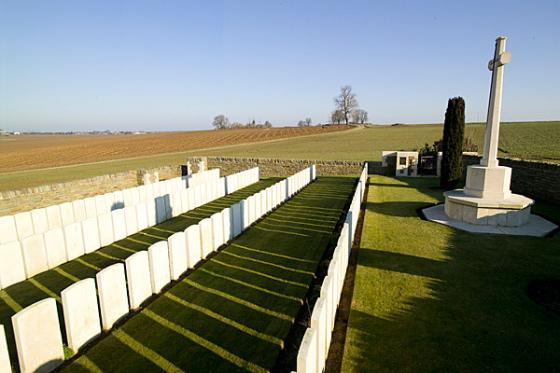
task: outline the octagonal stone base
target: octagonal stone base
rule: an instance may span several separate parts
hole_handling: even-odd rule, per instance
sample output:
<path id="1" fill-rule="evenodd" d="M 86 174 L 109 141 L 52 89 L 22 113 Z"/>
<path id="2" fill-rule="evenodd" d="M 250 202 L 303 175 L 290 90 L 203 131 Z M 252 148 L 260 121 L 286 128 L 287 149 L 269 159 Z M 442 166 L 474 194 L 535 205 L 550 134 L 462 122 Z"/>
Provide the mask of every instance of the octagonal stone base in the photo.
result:
<path id="1" fill-rule="evenodd" d="M 530 210 L 533 200 L 524 196 L 515 194 L 510 194 L 506 199 L 499 199 L 481 198 L 465 194 L 464 190 L 460 189 L 444 192 L 445 200 L 444 211 L 448 217 L 460 221 L 470 224 L 509 227 L 518 227 L 528 223 L 531 215 Z"/>

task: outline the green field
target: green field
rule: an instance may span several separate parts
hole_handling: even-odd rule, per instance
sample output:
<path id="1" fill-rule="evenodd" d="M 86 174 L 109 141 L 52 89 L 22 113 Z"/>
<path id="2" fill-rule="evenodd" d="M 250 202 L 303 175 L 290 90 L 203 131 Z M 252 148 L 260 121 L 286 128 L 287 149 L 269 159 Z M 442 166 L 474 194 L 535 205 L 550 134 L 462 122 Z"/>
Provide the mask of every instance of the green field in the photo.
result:
<path id="1" fill-rule="evenodd" d="M 531 280 L 557 279 L 560 266 L 560 235 L 544 238 L 472 234 L 420 219 L 416 210 L 441 201 L 442 195 L 435 179 L 397 179 L 373 175 L 370 183 L 357 266 L 342 372 L 407 371 L 462 371 L 467 372 L 494 371 L 557 371 L 559 366 L 558 352 L 560 348 L 560 319 L 558 315 L 533 302 L 526 293 Z M 560 212 L 549 206 L 537 204 L 533 210 L 559 222 Z"/>
<path id="2" fill-rule="evenodd" d="M 264 143 L 233 145 L 212 149 L 117 160 L 63 167 L 5 173 L 0 173 L 0 190 L 10 190 L 77 179 L 128 170 L 184 163 L 186 157 L 196 155 L 274 158 L 333 160 L 380 160 L 382 150 L 410 150 L 421 147 L 426 143 L 431 144 L 442 136 L 442 125 L 427 125 L 375 126 L 365 128 L 358 128 L 348 131 L 286 139 L 274 140 Z M 527 122 L 503 123 L 501 128 L 500 145 L 500 156 L 560 162 L 560 121 L 553 122 Z M 468 124 L 466 130 L 466 135 L 472 138 L 481 152 L 485 126 L 481 124 Z"/>

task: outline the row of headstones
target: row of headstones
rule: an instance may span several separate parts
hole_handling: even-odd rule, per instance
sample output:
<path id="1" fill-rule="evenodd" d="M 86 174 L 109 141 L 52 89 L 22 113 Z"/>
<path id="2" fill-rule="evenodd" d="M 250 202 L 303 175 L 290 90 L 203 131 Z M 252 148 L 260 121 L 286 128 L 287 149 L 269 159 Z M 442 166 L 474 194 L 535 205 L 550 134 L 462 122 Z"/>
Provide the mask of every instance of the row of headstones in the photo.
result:
<path id="1" fill-rule="evenodd" d="M 364 195 L 367 178 L 367 163 L 360 177 L 336 247 L 329 265 L 327 275 L 323 281 L 320 292 L 320 296 L 316 302 L 311 315 L 310 327 L 306 330 L 297 355 L 297 373 L 311 373 L 322 372 L 325 368 L 326 361 L 335 324 L 336 311 L 340 301 L 353 240 L 356 229 L 357 218 L 360 212 L 360 205 Z"/>
<path id="2" fill-rule="evenodd" d="M 225 195 L 226 191 L 225 178 L 216 179 L 206 178 L 206 183 L 184 189 L 173 187 L 163 187 L 167 181 L 168 186 L 177 185 L 179 180 L 173 179 L 151 185 L 141 186 L 151 192 L 145 194 L 149 199 L 129 204 L 125 207 L 72 223 L 62 227 L 49 229 L 42 233 L 36 233 L 22 239 L 9 242 L 0 243 L 0 289 L 2 289 L 71 260 L 125 238 L 142 230 L 184 213 Z M 258 181 L 258 169 L 246 178 L 246 183 L 250 184 Z"/>
<path id="3" fill-rule="evenodd" d="M 254 168 L 250 169 L 233 174 L 225 177 L 226 191 L 229 194 L 234 192 L 240 189 L 244 188 L 252 183 L 251 180 L 259 180 L 260 175 L 259 174 L 259 167 Z"/>
<path id="4" fill-rule="evenodd" d="M 314 179 L 315 167 L 310 167 L 255 194 L 185 229 L 170 236 L 167 241 L 160 241 L 150 246 L 147 251 L 140 251 L 127 258 L 124 264 L 118 263 L 110 266 L 97 273 L 96 277 L 79 281 L 60 292 L 68 345 L 73 351 L 77 351 L 100 334 L 102 330 L 109 330 L 131 310 L 137 310 L 147 298 L 158 293 L 173 280 L 177 280 L 188 270 L 246 229 L 256 220 L 273 210 Z M 64 361 L 63 344 L 55 299 L 49 298 L 33 304 L 11 317 L 21 372 L 52 371 Z M 0 372 L 11 370 L 3 326 L 0 324 Z"/>

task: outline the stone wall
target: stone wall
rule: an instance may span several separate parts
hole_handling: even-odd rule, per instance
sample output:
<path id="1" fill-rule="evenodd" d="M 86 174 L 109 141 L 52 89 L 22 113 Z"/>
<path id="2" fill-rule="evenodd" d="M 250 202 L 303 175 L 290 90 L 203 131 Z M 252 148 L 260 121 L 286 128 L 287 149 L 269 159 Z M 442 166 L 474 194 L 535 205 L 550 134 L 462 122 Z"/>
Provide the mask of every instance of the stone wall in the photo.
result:
<path id="1" fill-rule="evenodd" d="M 316 164 L 317 168 L 317 174 L 322 176 L 335 175 L 359 175 L 363 166 L 363 162 L 359 161 L 335 161 L 313 160 L 281 159 L 254 158 L 216 157 L 191 157 L 187 159 L 194 165 L 202 159 L 207 160 L 207 168 L 219 168 L 222 175 L 227 175 L 241 171 L 253 167 L 260 167 L 261 176 L 267 177 L 270 176 L 288 176 L 309 166 Z"/>
<path id="2" fill-rule="evenodd" d="M 560 164 L 514 159 L 500 158 L 498 163 L 502 166 L 512 167 L 511 190 L 515 193 L 522 194 L 535 199 L 544 200 L 560 204 Z M 466 166 L 480 163 L 480 157 L 474 156 L 463 156 L 463 162 L 465 166 L 464 178 L 466 174 Z"/>

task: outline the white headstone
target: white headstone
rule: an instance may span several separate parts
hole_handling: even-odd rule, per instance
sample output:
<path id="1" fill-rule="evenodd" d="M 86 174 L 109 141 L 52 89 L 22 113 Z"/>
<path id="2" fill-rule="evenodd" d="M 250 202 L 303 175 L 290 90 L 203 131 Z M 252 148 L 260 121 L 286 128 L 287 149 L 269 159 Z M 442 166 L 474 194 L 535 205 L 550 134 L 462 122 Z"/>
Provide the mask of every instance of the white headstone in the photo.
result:
<path id="1" fill-rule="evenodd" d="M 89 342 L 101 333 L 100 321 L 95 282 L 94 278 L 88 278 L 75 283 L 62 291 L 61 296 L 65 325 L 68 346 L 76 352 L 85 344 Z"/>
<path id="2" fill-rule="evenodd" d="M 25 265 L 22 252 L 19 241 L 12 241 L 12 242 L 0 244 L 0 289 L 3 289 L 11 285 L 26 279 Z"/>
<path id="3" fill-rule="evenodd" d="M 99 232 L 100 246 L 106 246 L 114 242 L 113 228 L 112 215 L 111 213 L 106 213 L 98 216 L 97 219 Z"/>
<path id="4" fill-rule="evenodd" d="M 62 339 L 58 317 L 56 302 L 54 298 L 47 298 L 31 305 L 12 316 L 12 322 L 16 344 L 20 369 L 22 373 L 43 373 L 50 372 L 61 364 L 64 359 L 64 355 Z"/>
<path id="5" fill-rule="evenodd" d="M 79 199 L 81 200 L 76 200 L 72 202 L 73 211 L 74 215 L 74 218 L 76 222 L 80 222 L 86 219 L 86 214 L 85 203 L 83 199 Z"/>
<path id="6" fill-rule="evenodd" d="M 158 224 L 163 222 L 168 219 L 167 210 L 168 212 L 167 206 L 169 203 L 169 197 L 168 195 L 164 195 L 156 198 L 156 223 Z"/>
<path id="7" fill-rule="evenodd" d="M 307 328 L 303 338 L 298 352 L 297 359 L 297 373 L 313 373 L 320 372 L 316 366 L 317 358 L 316 353 L 317 337 L 317 333 L 315 329 L 311 328 Z"/>
<path id="8" fill-rule="evenodd" d="M 122 191 L 115 191 L 112 193 L 113 201 L 111 208 L 112 210 L 121 209 L 125 207 L 124 204 L 124 197 Z"/>
<path id="9" fill-rule="evenodd" d="M 125 217 L 123 209 L 119 209 L 111 211 L 113 226 L 113 235 L 114 241 L 118 241 L 123 239 L 127 237 L 126 224 Z"/>
<path id="10" fill-rule="evenodd" d="M 148 228 L 148 224 L 147 207 L 145 203 L 139 203 L 134 207 L 136 207 L 136 211 L 137 225 L 138 231 L 144 230 L 144 229 Z"/>
<path id="11" fill-rule="evenodd" d="M 199 225 L 191 225 L 184 230 L 185 234 L 187 253 L 188 258 L 187 260 L 188 264 L 188 268 L 192 268 L 202 259 L 201 236 L 200 229 Z"/>
<path id="12" fill-rule="evenodd" d="M 67 256 L 69 261 L 70 261 L 80 256 L 84 255 L 85 251 L 84 246 L 83 236 L 81 227 L 81 223 L 77 222 L 72 224 L 65 227 L 64 230 L 65 239 Z"/>
<path id="13" fill-rule="evenodd" d="M 17 231 L 16 229 L 15 220 L 13 216 L 2 216 L 0 219 L 0 244 L 19 240 L 18 239 Z"/>
<path id="14" fill-rule="evenodd" d="M 129 207 L 134 205 L 133 195 L 132 194 L 132 189 L 134 188 L 127 188 L 127 189 L 122 190 L 124 207 Z"/>
<path id="15" fill-rule="evenodd" d="M 133 235 L 139 231 L 138 226 L 137 215 L 136 206 L 132 205 L 128 206 L 130 207 L 125 207 L 124 210 L 126 228 L 127 236 Z"/>
<path id="16" fill-rule="evenodd" d="M 240 200 L 241 219 L 242 223 L 241 224 L 241 231 L 243 231 L 249 227 L 250 225 L 249 215 L 250 215 L 249 203 L 249 199 L 245 199 L 241 201 Z"/>
<path id="17" fill-rule="evenodd" d="M 127 294 L 125 274 L 125 269 L 123 263 L 116 263 L 104 269 L 97 273 L 96 279 L 99 296 L 99 300 L 101 315 L 103 330 L 110 330 L 116 322 L 128 313 L 129 309 Z"/>
<path id="18" fill-rule="evenodd" d="M 130 256 L 125 260 L 126 274 L 130 307 L 133 310 L 139 308 L 142 302 L 152 295 L 152 290 L 150 276 L 150 269 L 148 255 L 148 251 L 140 251 Z"/>
<path id="19" fill-rule="evenodd" d="M 185 232 L 181 231 L 171 235 L 168 239 L 169 254 L 170 268 L 171 279 L 176 280 L 188 269 L 188 259 L 186 245 Z"/>
<path id="20" fill-rule="evenodd" d="M 35 209 L 31 211 L 31 215 L 33 224 L 33 228 L 35 233 L 42 233 L 46 232 L 49 228 L 48 227 L 48 221 L 46 212 L 46 208 L 38 208 L 40 209 Z"/>
<path id="21" fill-rule="evenodd" d="M 59 228 L 48 231 L 44 233 L 44 237 L 47 260 L 49 270 L 50 269 L 56 267 L 68 261 L 66 251 L 66 247 L 63 230 Z"/>
<path id="22" fill-rule="evenodd" d="M 82 222 L 82 229 L 84 248 L 84 253 L 88 254 L 95 251 L 101 247 L 100 238 L 100 234 L 98 226 L 98 222 L 96 217 L 91 217 L 93 218 L 88 218 Z"/>
<path id="23" fill-rule="evenodd" d="M 4 372 L 8 373 L 12 371 L 10 362 L 8 349 L 4 327 L 3 325 L 0 325 L 0 372 Z"/>
<path id="24" fill-rule="evenodd" d="M 311 317 L 311 327 L 317 331 L 317 349 L 316 353 L 317 359 L 317 371 L 323 371 L 327 355 L 326 354 L 328 348 L 327 343 L 327 323 L 326 304 L 324 298 L 320 297 L 315 303 Z"/>
<path id="25" fill-rule="evenodd" d="M 200 234 L 200 238 L 202 254 L 202 258 L 205 258 L 214 250 L 212 226 L 212 220 L 209 218 L 205 218 L 199 222 Z"/>
<path id="26" fill-rule="evenodd" d="M 23 239 L 22 244 L 22 250 L 27 278 L 32 277 L 48 269 L 47 257 L 42 234 L 37 234 Z"/>
<path id="27" fill-rule="evenodd" d="M 149 227 L 153 226 L 157 224 L 157 216 L 155 200 L 153 199 L 149 199 L 146 203 L 146 210 L 148 222 Z"/>
<path id="28" fill-rule="evenodd" d="M 237 236 L 241 233 L 242 229 L 243 222 L 242 220 L 241 203 L 239 202 L 240 203 L 233 204 L 230 209 L 231 209 L 232 220 L 231 233 L 232 238 Z"/>
<path id="29" fill-rule="evenodd" d="M 108 206 L 106 200 L 105 195 L 97 195 L 96 197 L 95 195 L 95 200 L 97 215 L 102 215 L 100 214 L 108 213 L 110 210 L 110 206 Z"/>
<path id="30" fill-rule="evenodd" d="M 181 213 L 184 213 L 190 210 L 189 203 L 189 195 L 187 190 L 186 189 L 182 189 L 180 193 L 181 203 Z"/>
<path id="31" fill-rule="evenodd" d="M 210 218 L 212 221 L 212 228 L 213 246 L 213 250 L 215 251 L 224 244 L 224 236 L 223 217 L 221 212 L 212 215 Z"/>
<path id="32" fill-rule="evenodd" d="M 31 212 L 23 212 L 14 215 L 16 227 L 17 232 L 19 240 L 21 240 L 34 234 L 33 225 L 31 216 Z"/>
<path id="33" fill-rule="evenodd" d="M 75 222 L 74 215 L 73 207 L 71 202 L 67 202 L 59 205 L 61 217 L 62 225 L 62 227 L 71 224 Z"/>
<path id="34" fill-rule="evenodd" d="M 192 210 L 198 207 L 196 203 L 195 189 L 193 188 L 188 188 L 187 191 L 188 198 L 188 202 L 189 210 Z"/>
<path id="35" fill-rule="evenodd" d="M 97 214 L 96 202 L 95 197 L 89 197 L 84 199 L 84 202 L 86 214 L 86 218 L 93 218 L 97 217 L 98 213 Z"/>
<path id="36" fill-rule="evenodd" d="M 233 232 L 232 221 L 233 219 L 232 212 L 231 208 L 226 208 L 221 211 L 222 217 L 223 234 L 224 244 L 232 239 L 233 239 Z"/>
<path id="37" fill-rule="evenodd" d="M 148 250 L 150 270 L 152 291 L 154 294 L 160 292 L 164 286 L 166 286 L 170 281 L 170 274 L 169 253 L 166 241 L 159 241 L 150 246 Z"/>

